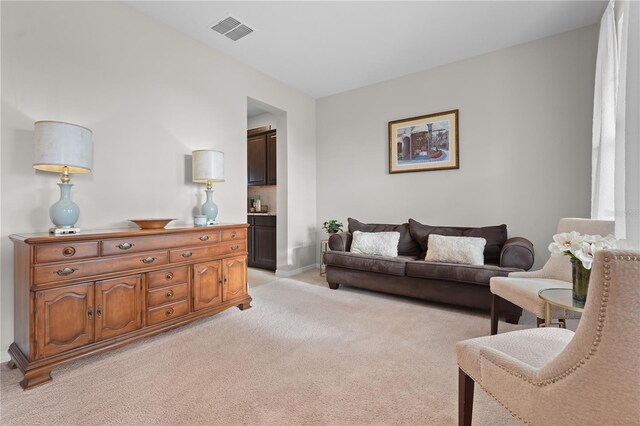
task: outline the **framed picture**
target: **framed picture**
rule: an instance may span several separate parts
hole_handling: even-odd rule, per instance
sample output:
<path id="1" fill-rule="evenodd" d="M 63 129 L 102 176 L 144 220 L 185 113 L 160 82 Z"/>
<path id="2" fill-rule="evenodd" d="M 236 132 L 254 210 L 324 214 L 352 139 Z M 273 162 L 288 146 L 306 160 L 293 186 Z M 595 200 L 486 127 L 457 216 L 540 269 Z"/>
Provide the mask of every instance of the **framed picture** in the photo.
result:
<path id="1" fill-rule="evenodd" d="M 389 173 L 395 173 L 455 169 L 459 168 L 458 115 L 458 109 L 432 114 L 388 122 L 389 134 Z"/>

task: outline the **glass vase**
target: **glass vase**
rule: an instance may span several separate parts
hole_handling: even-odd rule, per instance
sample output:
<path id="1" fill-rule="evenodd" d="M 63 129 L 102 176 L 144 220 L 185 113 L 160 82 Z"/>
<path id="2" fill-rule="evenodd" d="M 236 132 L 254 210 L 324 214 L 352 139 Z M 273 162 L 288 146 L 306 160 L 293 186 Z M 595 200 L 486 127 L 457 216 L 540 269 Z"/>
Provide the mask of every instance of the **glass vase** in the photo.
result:
<path id="1" fill-rule="evenodd" d="M 575 305 L 583 308 L 586 301 L 590 277 L 591 270 L 585 268 L 580 260 L 573 258 L 571 259 L 572 267 L 573 293 L 573 300 Z"/>

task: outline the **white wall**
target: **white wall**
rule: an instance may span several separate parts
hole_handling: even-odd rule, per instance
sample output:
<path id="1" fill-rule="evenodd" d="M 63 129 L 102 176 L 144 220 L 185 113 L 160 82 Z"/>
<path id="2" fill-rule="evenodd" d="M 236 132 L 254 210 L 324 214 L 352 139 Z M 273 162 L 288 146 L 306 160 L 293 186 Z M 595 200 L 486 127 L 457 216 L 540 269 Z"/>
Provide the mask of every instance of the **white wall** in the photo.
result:
<path id="1" fill-rule="evenodd" d="M 267 125 L 271 125 L 271 130 L 277 129 L 277 115 L 270 113 L 264 113 L 262 114 L 256 115 L 248 118 L 248 129 L 262 127 Z"/>
<path id="2" fill-rule="evenodd" d="M 410 218 L 432 225 L 478 226 L 507 223 L 510 236 L 525 236 L 535 244 L 538 267 L 548 258 L 547 247 L 560 217 L 589 217 L 590 207 L 591 127 L 592 120 L 594 73 L 598 32 L 597 26 L 592 26 L 348 92 L 320 99 L 317 104 L 317 220 L 319 224 L 328 219 L 345 220 L 350 216 L 366 222 L 401 223 Z M 444 111 L 459 108 L 460 169 L 455 170 L 388 174 L 388 121 Z M 414 54 L 438 54 L 426 48 Z"/>
<path id="3" fill-rule="evenodd" d="M 220 209 L 219 219 L 228 222 L 246 222 L 246 160 L 247 98 L 259 99 L 286 112 L 286 136 L 279 147 L 279 190 L 287 191 L 285 207 L 296 206 L 280 214 L 279 227 L 285 219 L 284 239 L 278 241 L 284 252 L 279 258 L 279 268 L 296 269 L 315 263 L 315 234 L 308 231 L 315 228 L 315 100 L 202 45 L 118 2 L 2 2 L 1 42 L 2 101 L 1 160 L 1 346 L 3 355 L 13 339 L 13 298 L 11 234 L 43 231 L 49 228 L 48 208 L 58 198 L 57 175 L 33 171 L 33 122 L 44 119 L 67 121 L 88 127 L 94 131 L 94 166 L 92 174 L 74 176 L 72 197 L 81 208 L 80 227 L 84 229 L 126 227 L 126 219 L 138 217 L 177 217 L 179 223 L 191 224 L 193 209 L 203 203 L 203 188 L 190 182 L 189 157 L 193 149 L 213 148 L 225 151 L 226 181 L 215 186 L 215 199 Z"/>

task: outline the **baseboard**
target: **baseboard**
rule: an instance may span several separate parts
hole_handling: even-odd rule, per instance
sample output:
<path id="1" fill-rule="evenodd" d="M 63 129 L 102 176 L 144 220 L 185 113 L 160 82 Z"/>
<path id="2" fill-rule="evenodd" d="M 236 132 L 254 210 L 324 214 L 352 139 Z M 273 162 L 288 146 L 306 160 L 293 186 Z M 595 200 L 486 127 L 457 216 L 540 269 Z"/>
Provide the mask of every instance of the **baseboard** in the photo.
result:
<path id="1" fill-rule="evenodd" d="M 289 270 L 282 270 L 278 269 L 275 273 L 276 277 L 282 278 L 286 278 L 294 276 L 310 270 L 317 269 L 321 268 L 319 264 L 312 264 L 300 268 Z"/>
<path id="2" fill-rule="evenodd" d="M 2 363 L 7 362 L 11 359 L 8 353 L 8 351 L 4 351 L 0 352 L 0 362 Z"/>

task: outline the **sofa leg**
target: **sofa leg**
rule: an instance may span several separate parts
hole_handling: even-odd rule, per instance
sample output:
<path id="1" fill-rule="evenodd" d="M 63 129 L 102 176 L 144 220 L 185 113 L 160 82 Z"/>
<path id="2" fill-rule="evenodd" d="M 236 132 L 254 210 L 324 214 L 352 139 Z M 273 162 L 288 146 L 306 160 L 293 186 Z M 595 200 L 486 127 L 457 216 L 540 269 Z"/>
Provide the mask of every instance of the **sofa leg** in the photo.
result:
<path id="1" fill-rule="evenodd" d="M 497 295 L 492 293 L 491 306 L 491 335 L 496 335 L 498 331 L 498 318 L 500 297 Z"/>
<path id="2" fill-rule="evenodd" d="M 472 415 L 474 391 L 474 380 L 461 369 L 459 369 L 459 413 L 458 426 L 471 426 L 472 422 Z"/>
<path id="3" fill-rule="evenodd" d="M 513 324 L 517 324 L 519 323 L 520 315 L 517 314 L 507 313 L 505 315 L 505 321 L 508 323 Z"/>
<path id="4" fill-rule="evenodd" d="M 334 283 L 328 282 L 329 288 L 333 290 L 337 290 L 339 288 L 340 284 L 338 283 Z"/>

